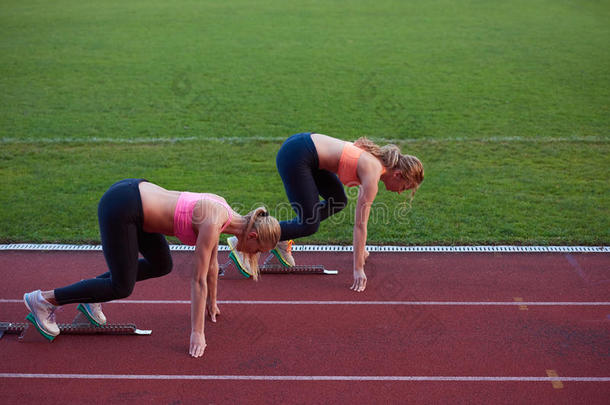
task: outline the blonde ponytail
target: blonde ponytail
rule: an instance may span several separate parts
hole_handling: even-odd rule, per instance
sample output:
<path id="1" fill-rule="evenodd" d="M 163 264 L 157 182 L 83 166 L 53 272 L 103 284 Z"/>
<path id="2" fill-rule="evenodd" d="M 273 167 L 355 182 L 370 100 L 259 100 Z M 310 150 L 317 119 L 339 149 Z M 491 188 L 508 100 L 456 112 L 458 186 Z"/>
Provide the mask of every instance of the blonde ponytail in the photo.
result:
<path id="1" fill-rule="evenodd" d="M 242 234 L 244 237 L 252 231 L 257 233 L 259 242 L 265 246 L 275 247 L 279 240 L 281 235 L 281 229 L 277 219 L 269 215 L 268 211 L 263 207 L 259 207 L 244 216 L 247 224 Z M 258 262 L 259 254 L 252 254 L 250 255 L 244 254 L 249 262 L 253 279 L 258 281 L 259 271 Z"/>
<path id="2" fill-rule="evenodd" d="M 403 177 L 409 181 L 412 188 L 410 200 L 412 200 L 416 191 L 420 185 L 424 178 L 424 170 L 423 165 L 417 157 L 410 155 L 402 154 L 398 146 L 391 144 L 380 147 L 376 144 L 365 137 L 360 137 L 353 145 L 370 153 L 381 161 L 386 170 L 399 169 Z"/>
<path id="3" fill-rule="evenodd" d="M 399 147 L 393 144 L 386 145 L 382 147 L 380 147 L 376 144 L 365 137 L 362 137 L 354 142 L 354 146 L 364 150 L 370 153 L 374 156 L 382 161 L 382 163 L 386 168 L 391 169 L 397 165 L 400 158 L 401 154 Z"/>

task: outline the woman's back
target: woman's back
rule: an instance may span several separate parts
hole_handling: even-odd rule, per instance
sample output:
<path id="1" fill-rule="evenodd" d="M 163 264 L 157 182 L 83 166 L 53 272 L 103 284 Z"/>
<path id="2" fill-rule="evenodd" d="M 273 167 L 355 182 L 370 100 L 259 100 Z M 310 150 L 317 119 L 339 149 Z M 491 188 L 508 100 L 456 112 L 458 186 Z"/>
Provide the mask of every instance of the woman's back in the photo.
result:
<path id="1" fill-rule="evenodd" d="M 346 143 L 345 141 L 327 136 L 322 134 L 315 134 L 311 133 L 311 138 L 316 148 L 319 162 L 319 168 L 322 169 L 337 173 L 341 154 Z"/>
<path id="2" fill-rule="evenodd" d="M 173 216 L 180 192 L 167 190 L 152 183 L 146 182 L 142 182 L 139 186 L 142 204 L 144 219 L 143 229 L 148 232 L 160 233 L 166 235 L 173 235 Z"/>

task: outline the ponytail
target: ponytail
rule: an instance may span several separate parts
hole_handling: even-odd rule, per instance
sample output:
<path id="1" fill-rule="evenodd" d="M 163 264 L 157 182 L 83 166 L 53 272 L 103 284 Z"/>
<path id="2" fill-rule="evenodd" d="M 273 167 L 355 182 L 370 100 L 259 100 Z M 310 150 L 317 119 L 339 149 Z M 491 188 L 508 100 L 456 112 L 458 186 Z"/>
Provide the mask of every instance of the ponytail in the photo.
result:
<path id="1" fill-rule="evenodd" d="M 264 217 L 268 216 L 268 214 L 267 210 L 263 207 L 259 207 L 245 215 L 245 218 L 247 222 L 247 225 L 245 230 L 245 234 L 249 233 L 255 225 L 258 218 L 260 217 Z"/>
<path id="2" fill-rule="evenodd" d="M 360 137 L 353 145 L 370 153 L 381 161 L 386 170 L 398 169 L 402 174 L 402 176 L 410 182 L 412 186 L 410 201 L 412 201 L 415 193 L 419 187 L 424 178 L 424 169 L 422 163 L 417 157 L 410 155 L 402 154 L 398 146 L 391 144 L 380 147 L 376 144 L 365 137 Z"/>
<path id="3" fill-rule="evenodd" d="M 382 147 L 380 147 L 376 144 L 365 137 L 362 137 L 354 142 L 354 146 L 364 150 L 370 153 L 381 161 L 385 168 L 391 169 L 395 167 L 398 163 L 400 159 L 401 155 L 399 147 L 393 144 L 386 145 Z"/>
<path id="4" fill-rule="evenodd" d="M 279 223 L 274 217 L 270 216 L 265 207 L 259 207 L 244 216 L 247 224 L 242 234 L 244 236 L 253 231 L 257 233 L 259 242 L 264 245 L 274 247 L 279 241 L 281 234 Z M 249 262 L 253 279 L 258 281 L 259 271 L 258 262 L 259 254 L 254 254 L 250 255 L 244 254 Z"/>

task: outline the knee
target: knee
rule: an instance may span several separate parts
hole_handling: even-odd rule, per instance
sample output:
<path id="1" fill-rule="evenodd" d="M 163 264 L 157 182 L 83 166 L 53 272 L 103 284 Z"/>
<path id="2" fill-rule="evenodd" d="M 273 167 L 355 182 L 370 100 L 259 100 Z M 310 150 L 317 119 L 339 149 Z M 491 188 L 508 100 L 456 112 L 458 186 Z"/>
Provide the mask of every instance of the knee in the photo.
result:
<path id="1" fill-rule="evenodd" d="M 344 209 L 347 205 L 348 201 L 347 200 L 347 196 L 343 195 L 341 196 L 335 196 L 331 197 L 327 200 L 326 201 L 328 211 L 328 215 L 333 215 L 339 212 Z"/>
<path id="2" fill-rule="evenodd" d="M 161 277 L 166 275 L 170 273 L 173 267 L 173 263 L 170 255 L 148 259 L 140 259 L 140 268 L 145 268 L 145 275 L 143 279 Z"/>
<path id="3" fill-rule="evenodd" d="M 160 276 L 164 276 L 168 274 L 172 271 L 173 267 L 173 262 L 171 256 L 168 256 L 165 260 L 161 261 L 157 266 L 157 274 Z"/>
<path id="4" fill-rule="evenodd" d="M 113 299 L 121 299 L 129 297 L 132 294 L 134 287 L 135 284 L 129 285 L 124 285 L 113 283 L 112 285 Z"/>
<path id="5" fill-rule="evenodd" d="M 305 237 L 314 234 L 318 231 L 320 225 L 320 221 L 315 221 L 313 222 L 307 223 L 307 222 L 302 225 L 301 230 L 301 237 Z"/>
<path id="6" fill-rule="evenodd" d="M 152 278 L 153 277 L 161 277 L 166 275 L 170 273 L 173 267 L 173 263 L 170 255 L 153 261 L 148 262 L 149 266 L 149 273 L 148 277 Z"/>
<path id="7" fill-rule="evenodd" d="M 331 205 L 332 203 L 333 210 L 335 213 L 340 211 L 344 209 L 347 205 L 348 201 L 347 196 L 343 195 L 343 196 L 336 198 L 333 199 Z"/>

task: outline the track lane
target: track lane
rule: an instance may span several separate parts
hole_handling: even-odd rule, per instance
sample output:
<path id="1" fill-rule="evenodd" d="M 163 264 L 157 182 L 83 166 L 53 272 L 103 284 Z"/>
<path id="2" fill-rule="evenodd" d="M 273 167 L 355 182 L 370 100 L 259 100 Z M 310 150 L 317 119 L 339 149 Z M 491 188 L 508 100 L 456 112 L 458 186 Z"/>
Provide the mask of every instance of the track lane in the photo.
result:
<path id="1" fill-rule="evenodd" d="M 324 264 L 327 268 L 340 270 L 338 275 L 264 275 L 258 283 L 244 278 L 234 271 L 221 278 L 219 285 L 219 300 L 293 300 L 442 301 L 512 301 L 519 297 L 526 301 L 610 301 L 610 253 L 572 254 L 569 261 L 565 254 L 465 253 L 451 254 L 443 253 L 373 254 L 367 264 L 368 287 L 366 291 L 358 294 L 348 290 L 351 283 L 351 253 L 312 253 L 298 252 L 299 264 Z M 20 299 L 23 293 L 32 289 L 57 287 L 90 277 L 94 277 L 106 271 L 102 252 L 33 252 L 7 251 L 0 253 L 0 269 L 10 269 L 11 277 L 7 277 L 0 286 L 0 298 Z M 188 300 L 190 276 L 194 265 L 192 252 L 173 252 L 174 268 L 171 274 L 162 278 L 138 283 L 129 299 Z M 218 254 L 221 262 L 226 260 L 226 251 Z"/>
<path id="2" fill-rule="evenodd" d="M 105 305 L 105 311 L 114 322 L 136 322 L 140 328 L 153 328 L 153 337 L 61 336 L 52 344 L 19 344 L 13 336 L 6 336 L 0 343 L 3 360 L 1 372 L 140 374 L 298 376 L 450 376 L 546 377 L 546 369 L 555 369 L 560 376 L 605 377 L 610 367 L 608 349 L 610 332 L 607 307 L 546 307 L 490 306 L 332 305 L 264 305 L 222 304 L 219 323 L 206 325 L 209 346 L 203 359 L 190 359 L 186 353 L 189 320 L 187 304 L 118 304 Z M 220 300 L 302 300 L 511 301 L 517 296 L 527 301 L 608 301 L 608 286 L 604 279 L 609 255 L 572 255 L 571 259 L 561 254 L 411 254 L 407 255 L 380 255 L 368 261 L 369 287 L 364 294 L 356 294 L 346 289 L 352 275 L 343 270 L 338 276 L 305 276 L 293 275 L 265 276 L 258 284 L 229 273 L 219 284 Z M 608 382 L 565 382 L 563 389 L 554 389 L 548 381 L 531 382 L 369 381 L 270 382 L 266 381 L 186 381 L 178 384 L 158 381 L 61 381 L 61 391 L 56 381 L 2 378 L 0 383 L 13 399 L 41 398 L 43 394 L 67 403 L 78 403 L 84 396 L 100 395 L 100 403 L 122 403 L 133 393 L 158 401 L 190 403 L 217 402 L 266 403 L 334 403 L 350 399 L 367 402 L 412 400 L 421 403 L 461 403 L 513 403 L 517 402 L 572 403 L 586 399 L 588 403 L 601 403 L 610 395 Z M 0 254 L 0 268 L 11 268 L 13 274 L 0 288 L 0 298 L 18 298 L 22 291 L 45 285 L 55 285 L 98 274 L 105 268 L 101 253 L 9 253 Z M 169 277 L 139 283 L 130 299 L 188 299 L 190 253 L 174 253 L 176 268 Z M 331 269 L 350 263 L 350 254 L 312 255 L 301 253 L 303 262 L 322 263 Z M 21 303 L 0 303 L 0 319 L 25 311 Z M 74 314 L 73 306 L 67 306 L 59 316 L 68 322 Z M 91 350 L 105 355 L 91 362 Z M 68 396 L 64 391 L 67 386 L 74 387 Z"/>

